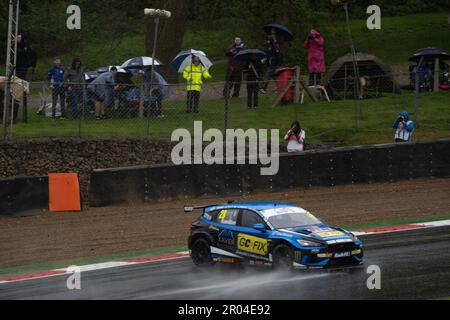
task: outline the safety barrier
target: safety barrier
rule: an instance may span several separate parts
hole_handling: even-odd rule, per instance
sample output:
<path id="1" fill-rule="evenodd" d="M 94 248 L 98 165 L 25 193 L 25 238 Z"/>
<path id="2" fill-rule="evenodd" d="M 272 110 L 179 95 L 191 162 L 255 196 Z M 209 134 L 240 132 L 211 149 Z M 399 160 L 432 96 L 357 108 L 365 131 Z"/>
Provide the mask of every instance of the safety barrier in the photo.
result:
<path id="1" fill-rule="evenodd" d="M 34 210 L 41 210 L 48 209 L 49 194 L 48 181 L 48 177 L 15 177 L 17 178 L 4 179 L 0 179 L 0 215 L 11 215 L 20 212 L 24 212 Z"/>
<path id="2" fill-rule="evenodd" d="M 127 168 L 94 170 L 91 175 L 90 206 L 105 206 L 123 203 L 155 201 L 177 198 L 205 198 L 219 196 L 238 196 L 259 191 L 272 191 L 293 188 L 383 182 L 432 177 L 450 177 L 450 138 L 433 142 L 423 142 L 408 144 L 393 144 L 362 147 L 340 148 L 329 151 L 310 151 L 300 154 L 280 154 L 280 170 L 276 176 L 261 176 L 259 165 L 185 165 L 177 166 L 169 165 L 147 166 Z"/>

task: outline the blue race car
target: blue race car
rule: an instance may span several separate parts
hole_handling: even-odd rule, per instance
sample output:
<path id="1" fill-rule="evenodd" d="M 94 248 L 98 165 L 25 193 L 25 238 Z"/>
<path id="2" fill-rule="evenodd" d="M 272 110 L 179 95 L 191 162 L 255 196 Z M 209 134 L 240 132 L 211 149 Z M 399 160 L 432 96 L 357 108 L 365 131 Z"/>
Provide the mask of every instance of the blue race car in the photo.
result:
<path id="1" fill-rule="evenodd" d="M 290 204 L 263 202 L 257 203 L 230 203 L 221 205 L 203 206 L 198 207 L 190 206 L 185 206 L 185 212 L 192 212 L 196 210 L 203 210 L 201 217 L 191 225 L 191 233 L 188 240 L 188 244 L 190 255 L 195 265 L 200 266 L 212 265 L 217 262 L 228 263 L 239 263 L 270 266 L 277 268 L 296 269 L 325 268 L 354 266 L 362 264 L 364 255 L 362 242 L 352 233 L 340 228 L 329 227 L 309 212 L 299 207 Z"/>

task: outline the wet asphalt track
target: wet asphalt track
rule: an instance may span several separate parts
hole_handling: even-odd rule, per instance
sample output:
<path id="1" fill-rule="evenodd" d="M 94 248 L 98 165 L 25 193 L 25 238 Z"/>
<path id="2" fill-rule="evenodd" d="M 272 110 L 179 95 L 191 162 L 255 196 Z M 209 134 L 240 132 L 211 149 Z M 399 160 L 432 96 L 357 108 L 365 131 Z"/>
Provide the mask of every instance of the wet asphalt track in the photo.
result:
<path id="1" fill-rule="evenodd" d="M 221 265 L 205 269 L 196 269 L 189 259 L 129 266 L 120 268 L 83 273 L 81 278 L 82 290 L 69 292 L 66 287 L 67 275 L 6 284 L 0 284 L 0 299 L 158 299 L 242 300 L 351 299 L 432 299 L 450 296 L 450 227 L 438 228 L 369 236 L 362 238 L 366 247 L 366 263 L 364 267 L 352 270 L 327 272 L 321 271 L 301 271 L 290 274 L 279 274 L 265 268 L 241 267 Z M 366 268 L 370 265 L 379 265 L 382 271 L 382 290 L 369 291 L 366 285 L 367 279 Z"/>

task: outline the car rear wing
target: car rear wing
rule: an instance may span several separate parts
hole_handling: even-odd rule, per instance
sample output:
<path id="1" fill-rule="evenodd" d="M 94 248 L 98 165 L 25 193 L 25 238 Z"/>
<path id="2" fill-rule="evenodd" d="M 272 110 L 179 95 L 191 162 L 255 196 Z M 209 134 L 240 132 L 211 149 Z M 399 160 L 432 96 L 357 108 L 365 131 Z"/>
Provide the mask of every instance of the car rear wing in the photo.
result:
<path id="1" fill-rule="evenodd" d="M 189 213 L 193 212 L 197 210 L 203 210 L 204 213 L 205 209 L 212 207 L 220 206 L 219 204 L 215 204 L 213 205 L 197 206 L 189 205 L 185 205 L 184 207 L 184 211 L 185 213 Z M 234 201 L 229 201 L 228 204 L 234 203 Z"/>
<path id="2" fill-rule="evenodd" d="M 214 205 L 198 206 L 187 205 L 185 206 L 184 207 L 184 211 L 185 213 L 189 213 L 193 212 L 197 210 L 204 210 L 210 207 L 216 206 Z"/>

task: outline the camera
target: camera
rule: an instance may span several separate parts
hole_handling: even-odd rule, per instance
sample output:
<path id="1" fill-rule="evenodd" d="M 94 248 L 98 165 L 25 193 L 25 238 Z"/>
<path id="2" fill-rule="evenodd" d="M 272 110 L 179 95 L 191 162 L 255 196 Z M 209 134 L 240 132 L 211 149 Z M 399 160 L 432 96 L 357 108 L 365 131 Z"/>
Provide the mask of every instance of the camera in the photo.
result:
<path id="1" fill-rule="evenodd" d="M 308 39 L 309 41 L 313 41 L 315 38 L 315 36 L 313 35 L 309 35 Z"/>
<path id="2" fill-rule="evenodd" d="M 402 116 L 398 118 L 399 123 L 400 122 L 404 122 L 405 121 L 404 116 L 403 118 Z"/>

